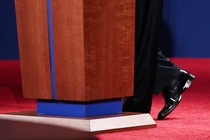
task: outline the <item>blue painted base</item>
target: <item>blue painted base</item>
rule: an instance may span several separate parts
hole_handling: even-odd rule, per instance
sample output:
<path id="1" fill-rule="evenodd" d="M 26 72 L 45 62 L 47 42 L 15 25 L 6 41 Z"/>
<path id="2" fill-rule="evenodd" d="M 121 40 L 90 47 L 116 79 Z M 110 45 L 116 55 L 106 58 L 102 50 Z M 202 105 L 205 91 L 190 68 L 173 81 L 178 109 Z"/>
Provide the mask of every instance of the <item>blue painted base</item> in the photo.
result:
<path id="1" fill-rule="evenodd" d="M 89 102 L 70 102 L 51 100 L 37 100 L 37 112 L 38 114 L 49 115 L 68 116 L 77 117 L 87 117 L 103 115 L 117 114 L 122 112 L 122 99 L 120 98 L 121 99 L 105 100 Z"/>

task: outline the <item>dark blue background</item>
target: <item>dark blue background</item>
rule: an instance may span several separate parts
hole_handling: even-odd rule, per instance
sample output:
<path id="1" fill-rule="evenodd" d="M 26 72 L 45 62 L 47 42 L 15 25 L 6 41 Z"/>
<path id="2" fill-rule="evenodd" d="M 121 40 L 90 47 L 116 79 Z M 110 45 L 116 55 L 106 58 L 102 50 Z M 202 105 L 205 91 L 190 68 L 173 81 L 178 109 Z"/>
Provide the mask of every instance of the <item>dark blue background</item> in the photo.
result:
<path id="1" fill-rule="evenodd" d="M 14 0 L 0 0 L 0 59 L 19 59 L 18 45 L 17 37 L 16 20 L 15 13 Z"/>
<path id="2" fill-rule="evenodd" d="M 165 0 L 164 6 L 163 19 L 163 23 L 160 42 L 160 46 L 167 56 L 178 57 L 210 57 L 210 0 Z M 0 59 L 19 59 L 17 35 L 16 22 L 15 13 L 14 0 L 0 0 Z"/>
<path id="3" fill-rule="evenodd" d="M 210 0 L 165 0 L 163 18 L 163 27 L 161 39 L 161 43 L 160 43 L 163 50 L 167 50 L 167 54 L 171 56 L 180 57 L 210 57 Z"/>

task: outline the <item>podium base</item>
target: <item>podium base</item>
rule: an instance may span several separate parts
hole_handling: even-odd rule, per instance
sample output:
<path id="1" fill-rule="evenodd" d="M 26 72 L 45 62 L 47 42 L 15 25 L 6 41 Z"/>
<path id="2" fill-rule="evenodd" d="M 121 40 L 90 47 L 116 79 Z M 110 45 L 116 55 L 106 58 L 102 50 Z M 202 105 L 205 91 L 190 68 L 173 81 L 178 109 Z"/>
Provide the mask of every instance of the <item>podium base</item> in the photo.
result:
<path id="1" fill-rule="evenodd" d="M 73 117 L 53 116 L 41 116 L 36 114 L 36 110 L 31 112 L 21 112 L 6 114 L 0 114 L 0 120 L 2 120 L 9 121 L 7 120 L 16 121 L 29 122 L 33 123 L 44 124 L 63 127 L 71 128 L 84 131 L 91 132 L 97 132 L 112 131 L 127 130 L 138 129 L 147 128 L 151 128 L 156 127 L 156 123 L 150 115 L 151 114 L 143 113 L 135 113 L 127 112 L 119 114 L 114 115 L 110 115 L 93 117 Z"/>

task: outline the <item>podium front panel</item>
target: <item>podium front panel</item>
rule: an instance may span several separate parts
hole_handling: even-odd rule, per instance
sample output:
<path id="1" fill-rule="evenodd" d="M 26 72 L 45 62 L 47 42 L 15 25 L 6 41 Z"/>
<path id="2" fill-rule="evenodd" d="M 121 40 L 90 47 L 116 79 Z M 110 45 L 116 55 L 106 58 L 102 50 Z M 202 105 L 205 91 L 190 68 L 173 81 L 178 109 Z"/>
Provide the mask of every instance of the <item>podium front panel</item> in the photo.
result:
<path id="1" fill-rule="evenodd" d="M 20 57 L 21 71 L 22 78 L 23 92 L 24 97 L 30 98 L 34 98 L 51 99 L 52 97 L 51 82 L 50 59 L 49 48 L 48 27 L 47 6 L 46 0 L 15 0 L 16 16 L 17 20 L 18 32 L 18 37 Z"/>
<path id="2" fill-rule="evenodd" d="M 58 100 L 73 100 L 84 101 L 104 99 L 117 98 L 125 96 L 133 96 L 134 47 L 134 34 L 135 0 L 129 0 L 118 1 L 108 0 L 96 0 L 92 1 L 88 0 L 79 0 L 75 1 L 63 0 L 52 0 L 52 7 L 53 29 L 53 35 L 55 54 L 56 96 Z"/>
<path id="3" fill-rule="evenodd" d="M 76 99 L 85 100 L 85 73 L 84 66 L 85 68 L 84 59 L 84 29 L 83 24 L 84 26 L 83 17 L 83 0 L 51 0 L 52 10 L 53 37 L 54 45 L 55 70 L 56 82 L 56 95 L 57 99 L 65 100 L 69 99 L 73 100 Z"/>
<path id="4" fill-rule="evenodd" d="M 105 0 L 36 0 L 32 1 L 26 0 L 15 0 L 16 11 L 18 30 L 18 37 L 19 45 L 24 97 L 40 99 L 50 99 L 62 101 L 90 101 L 111 99 L 134 95 L 133 94 L 134 64 L 134 34 L 135 12 L 135 0 L 125 0 L 121 1 Z"/>

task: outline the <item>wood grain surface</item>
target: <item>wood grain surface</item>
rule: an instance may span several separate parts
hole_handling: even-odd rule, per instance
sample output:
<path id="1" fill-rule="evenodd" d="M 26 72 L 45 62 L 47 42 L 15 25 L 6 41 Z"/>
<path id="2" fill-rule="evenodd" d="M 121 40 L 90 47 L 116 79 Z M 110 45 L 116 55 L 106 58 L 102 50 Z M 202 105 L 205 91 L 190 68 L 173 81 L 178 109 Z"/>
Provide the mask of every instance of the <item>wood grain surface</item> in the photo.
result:
<path id="1" fill-rule="evenodd" d="M 70 99 L 71 100 L 85 100 L 85 86 L 84 53 L 84 35 L 83 30 L 84 32 L 83 23 L 83 0 L 51 0 L 52 6 L 53 28 L 54 49 L 55 63 L 56 87 L 56 93 L 57 99 L 64 100 Z"/>
<path id="2" fill-rule="evenodd" d="M 84 101 L 113 98 L 133 95 L 133 81 L 134 59 L 134 20 L 135 0 L 125 0 L 121 1 L 113 0 L 61 0 L 52 0 L 53 24 L 53 31 L 55 55 L 55 60 L 57 99 L 62 100 L 69 100 Z"/>
<path id="3" fill-rule="evenodd" d="M 102 99 L 129 96 L 133 96 L 133 82 L 134 60 L 134 15 L 135 5 L 134 0 L 125 0 L 121 1 L 115 0 L 96 0 L 94 1 L 84 0 L 84 29 L 85 42 L 84 46 L 85 50 L 85 59 L 86 99 L 90 100 L 95 99 Z"/>
<path id="4" fill-rule="evenodd" d="M 51 84 L 50 67 L 49 52 L 48 33 L 47 10 L 46 0 L 15 0 L 16 14 L 17 21 L 18 37 L 20 57 L 21 69 L 22 78 L 23 90 L 24 97 L 30 98 L 34 98 L 51 99 Z"/>
<path id="5" fill-rule="evenodd" d="M 116 98 L 133 95 L 134 57 L 134 28 L 135 6 L 135 0 L 125 0 L 121 1 L 113 0 L 51 0 L 52 12 L 55 65 L 56 95 L 58 100 L 87 101 L 105 99 Z M 45 99 L 51 99 L 51 85 L 48 30 L 47 11 L 47 0 L 41 0 L 31 1 L 25 0 L 15 0 L 18 31 L 23 87 L 25 97 Z"/>

